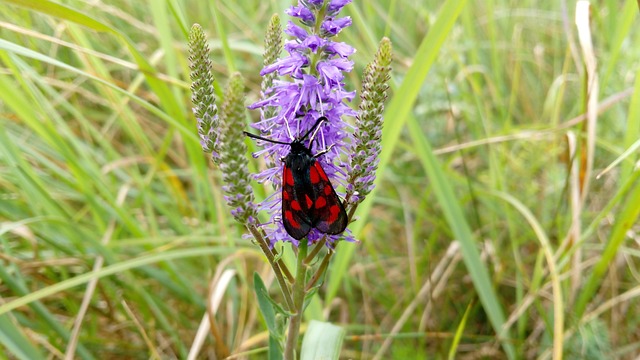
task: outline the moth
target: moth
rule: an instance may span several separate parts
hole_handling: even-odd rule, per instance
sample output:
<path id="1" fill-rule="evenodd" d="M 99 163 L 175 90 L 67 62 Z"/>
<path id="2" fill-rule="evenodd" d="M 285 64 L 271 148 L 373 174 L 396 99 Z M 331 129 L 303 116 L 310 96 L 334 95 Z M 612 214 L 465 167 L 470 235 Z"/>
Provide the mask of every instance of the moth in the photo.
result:
<path id="1" fill-rule="evenodd" d="M 297 240 L 303 239 L 313 227 L 323 233 L 334 235 L 342 233 L 348 224 L 348 217 L 344 207 L 317 158 L 330 150 L 328 149 L 313 155 L 312 146 L 316 132 L 314 132 L 323 121 L 328 121 L 327 117 L 321 116 L 316 122 L 305 134 L 289 143 L 271 140 L 245 131 L 245 135 L 251 138 L 277 144 L 290 145 L 290 151 L 282 160 L 284 164 L 282 176 L 282 221 L 285 229 L 290 236 Z M 304 146 L 304 141 L 313 133 L 309 142 L 309 147 Z"/>

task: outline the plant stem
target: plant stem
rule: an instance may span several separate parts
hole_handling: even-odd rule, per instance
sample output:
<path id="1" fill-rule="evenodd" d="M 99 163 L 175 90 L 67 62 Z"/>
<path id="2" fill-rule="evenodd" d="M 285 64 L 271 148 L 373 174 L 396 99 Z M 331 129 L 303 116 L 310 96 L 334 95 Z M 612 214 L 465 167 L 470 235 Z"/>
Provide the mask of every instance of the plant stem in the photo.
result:
<path id="1" fill-rule="evenodd" d="M 299 250 L 297 260 L 296 279 L 293 288 L 294 303 L 295 307 L 295 312 L 291 317 L 289 323 L 289 329 L 286 342 L 284 360 L 295 360 L 297 343 L 301 322 L 305 297 L 305 280 L 308 265 L 304 262 L 307 256 L 308 245 L 306 239 L 303 239 L 300 243 L 298 248 Z"/>
<path id="2" fill-rule="evenodd" d="M 328 251 L 321 263 L 321 264 L 316 272 L 312 277 L 306 286 L 306 291 L 309 291 L 318 281 L 325 273 L 328 267 L 329 262 L 334 252 L 335 251 Z"/>
<path id="3" fill-rule="evenodd" d="M 248 229 L 256 240 L 269 262 L 274 271 L 275 275 L 280 287 L 284 297 L 287 305 L 287 309 L 292 312 L 295 311 L 295 304 L 292 298 L 291 292 L 284 278 L 282 270 L 280 267 L 280 262 L 275 260 L 274 256 L 272 252 L 267 243 L 262 235 L 254 225 L 247 225 Z"/>
<path id="4" fill-rule="evenodd" d="M 311 264 L 311 263 L 319 252 L 323 249 L 325 244 L 326 244 L 327 235 L 324 235 L 320 241 L 314 245 L 314 247 L 310 253 L 308 255 L 305 260 L 305 264 L 307 265 Z"/>
<path id="5" fill-rule="evenodd" d="M 283 261 L 275 247 L 271 248 L 268 244 L 267 247 L 271 253 L 275 260 L 275 261 L 279 266 L 284 276 L 288 282 L 289 284 L 293 284 L 295 280 L 294 276 L 291 273 L 286 265 Z M 263 238 L 267 238 L 266 234 L 264 232 L 261 228 L 260 233 L 261 233 Z"/>
<path id="6" fill-rule="evenodd" d="M 306 291 L 308 292 L 311 288 L 315 286 L 318 281 L 325 273 L 327 271 L 330 260 L 335 251 L 336 250 L 329 250 L 325 255 L 319 267 L 306 285 Z M 317 244 L 305 261 L 306 264 L 310 264 L 311 262 L 319 252 L 321 247 L 323 247 L 326 242 L 326 236 L 324 236 L 321 243 Z M 354 204 L 348 208 L 348 216 L 349 222 L 351 222 L 358 206 L 358 204 Z M 337 248 L 338 243 L 334 244 Z M 345 203 L 349 202 L 345 199 Z"/>

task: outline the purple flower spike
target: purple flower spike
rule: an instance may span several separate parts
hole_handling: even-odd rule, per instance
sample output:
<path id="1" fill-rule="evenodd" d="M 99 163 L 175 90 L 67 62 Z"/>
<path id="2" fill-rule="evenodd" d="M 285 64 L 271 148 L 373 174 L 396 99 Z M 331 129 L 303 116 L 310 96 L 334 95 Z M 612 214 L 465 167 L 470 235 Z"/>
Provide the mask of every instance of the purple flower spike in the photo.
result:
<path id="1" fill-rule="evenodd" d="M 282 182 L 283 166 L 281 159 L 292 150 L 287 144 L 305 134 L 322 115 L 328 119 L 318 127 L 312 145 L 306 141 L 304 145 L 311 148 L 313 154 L 327 151 L 316 159 L 342 198 L 345 194 L 336 186 L 345 185 L 347 164 L 343 159 L 351 145 L 351 127 L 341 119 L 345 116 L 355 116 L 356 112 L 346 104 L 354 98 L 355 92 L 345 90 L 344 73 L 353 70 L 353 62 L 348 59 L 356 50 L 345 43 L 331 41 L 332 37 L 351 24 L 350 17 L 337 18 L 338 12 L 352 0 L 299 0 L 297 5 L 288 9 L 285 13 L 299 20 L 300 24 L 289 21 L 284 32 L 294 38 L 283 46 L 289 55 L 262 69 L 261 75 L 277 72 L 283 79 L 274 81 L 272 86 L 265 91 L 262 99 L 249 106 L 250 109 L 275 108 L 274 117 L 263 118 L 252 126 L 260 131 L 260 136 L 286 144 L 258 142 L 264 148 L 256 153 L 269 159 L 266 163 L 273 166 L 254 176 L 260 182 L 271 182 L 279 188 Z M 269 212 L 269 222 L 261 225 L 273 245 L 276 241 L 288 241 L 297 246 L 298 242 L 287 233 L 282 222 L 282 206 L 281 191 L 277 192 L 259 204 L 259 210 Z M 339 235 L 327 235 L 314 228 L 307 236 L 309 243 L 317 242 L 326 235 L 328 247 L 333 247 L 335 241 L 343 237 L 350 241 L 354 241 L 349 231 Z"/>

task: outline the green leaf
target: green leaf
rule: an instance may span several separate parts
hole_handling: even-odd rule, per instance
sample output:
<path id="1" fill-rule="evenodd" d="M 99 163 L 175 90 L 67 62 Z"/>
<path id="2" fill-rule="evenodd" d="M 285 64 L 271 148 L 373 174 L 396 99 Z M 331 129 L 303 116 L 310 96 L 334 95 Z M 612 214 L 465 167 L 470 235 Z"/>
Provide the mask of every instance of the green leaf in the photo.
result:
<path id="1" fill-rule="evenodd" d="M 3 2 L 12 4 L 31 9 L 51 16 L 70 21 L 89 28 L 99 32 L 113 32 L 113 29 L 109 26 L 69 7 L 49 1 L 43 0 L 3 0 Z"/>
<path id="2" fill-rule="evenodd" d="M 338 326 L 329 323 L 312 320 L 310 323 L 303 340 L 301 352 L 301 360 L 324 360 L 339 359 L 340 352 L 345 334 L 345 330 Z"/>
<path id="3" fill-rule="evenodd" d="M 254 271 L 254 287 L 258 303 L 260 309 L 270 334 L 275 335 L 278 333 L 276 324 L 276 320 L 274 308 L 272 304 L 273 301 L 268 294 L 268 291 L 264 283 L 258 273 Z"/>
<path id="4" fill-rule="evenodd" d="M 276 337 L 271 334 L 269 336 L 269 342 L 268 359 L 271 360 L 279 360 L 283 358 L 283 352 L 281 342 Z"/>
<path id="5" fill-rule="evenodd" d="M 268 291 L 264 283 L 258 273 L 254 271 L 254 287 L 259 307 L 269 331 L 269 360 L 277 360 L 282 359 L 283 348 L 280 340 L 282 337 L 276 322 L 276 313 L 273 299 L 268 295 Z"/>
<path id="6" fill-rule="evenodd" d="M 634 183 L 634 187 L 626 197 L 627 201 L 622 208 L 618 211 L 614 225 L 602 255 L 591 273 L 576 302 L 574 319 L 581 319 L 586 309 L 589 302 L 593 300 L 595 295 L 603 280 L 606 279 L 605 275 L 610 268 L 613 261 L 625 239 L 627 239 L 627 233 L 631 227 L 635 224 L 640 216 L 640 182 L 640 171 L 636 170 L 629 179 L 628 181 Z M 623 185 L 622 190 L 628 187 Z"/>
<path id="7" fill-rule="evenodd" d="M 34 359 L 44 359 L 43 355 L 38 350 L 38 348 L 27 339 L 21 329 L 15 326 L 7 314 L 0 317 L 0 343 L 7 353 L 5 356 L 10 354 L 17 359 L 25 359 L 29 360 Z"/>
<path id="8" fill-rule="evenodd" d="M 457 328 L 456 332 L 449 350 L 448 359 L 455 359 L 456 352 L 465 328 L 467 323 L 467 321 L 473 307 L 471 302 L 467 307 L 467 308 L 460 323 Z"/>

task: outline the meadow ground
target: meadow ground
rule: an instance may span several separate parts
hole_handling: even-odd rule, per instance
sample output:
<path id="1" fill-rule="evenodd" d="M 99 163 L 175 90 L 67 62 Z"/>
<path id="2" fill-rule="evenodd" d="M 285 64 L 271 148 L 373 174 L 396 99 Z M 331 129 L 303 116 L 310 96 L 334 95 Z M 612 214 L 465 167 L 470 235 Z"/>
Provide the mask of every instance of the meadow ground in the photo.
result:
<path id="1" fill-rule="evenodd" d="M 312 319 L 326 320 L 347 330 L 340 357 L 369 359 L 494 358 L 632 358 L 640 352 L 640 227 L 640 172 L 635 168 L 640 141 L 640 35 L 637 29 L 638 5 L 635 0 L 571 1 L 562 0 L 470 1 L 356 0 L 343 11 L 354 20 L 338 37 L 356 48 L 354 71 L 345 79 L 349 90 L 360 90 L 362 69 L 372 59 L 381 37 L 390 37 L 394 54 L 390 96 L 386 107 L 381 159 L 376 190 L 360 207 L 351 229 L 361 242 L 339 244 L 325 281 L 308 307 L 303 327 Z M 222 345 L 238 357 L 266 358 L 267 332 L 253 293 L 253 272 L 272 283 L 269 265 L 230 215 L 222 196 L 220 172 L 201 150 L 191 109 L 187 37 L 192 23 L 200 23 L 209 37 L 218 98 L 231 73 L 238 70 L 246 81 L 246 105 L 258 99 L 265 28 L 273 13 L 283 14 L 292 1 L 176 1 L 0 0 L 0 301 L 0 358 L 185 358 L 192 348 L 212 288 L 225 290 L 215 317 L 220 342 L 206 335 L 199 357 L 213 357 Z M 259 200 L 274 191 L 271 186 L 253 185 Z M 257 111 L 247 111 L 247 122 L 257 120 Z M 252 171 L 264 165 L 252 160 Z"/>

